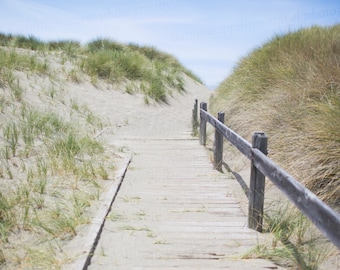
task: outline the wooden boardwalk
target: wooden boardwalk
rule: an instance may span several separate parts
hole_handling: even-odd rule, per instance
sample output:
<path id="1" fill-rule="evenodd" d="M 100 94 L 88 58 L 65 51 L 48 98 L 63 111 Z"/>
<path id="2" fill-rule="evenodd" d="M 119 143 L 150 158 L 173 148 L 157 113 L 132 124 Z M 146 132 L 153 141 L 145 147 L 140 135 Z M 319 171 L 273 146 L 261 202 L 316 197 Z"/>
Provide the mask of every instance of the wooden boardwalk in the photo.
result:
<path id="1" fill-rule="evenodd" d="M 229 175 L 214 171 L 207 151 L 187 133 L 179 137 L 162 139 L 140 139 L 132 138 L 120 141 L 115 141 L 115 145 L 127 147 L 133 152 L 133 157 L 111 211 L 107 219 L 100 239 L 88 269 L 94 270 L 115 269 L 282 269 L 271 262 L 259 259 L 241 259 L 242 255 L 258 244 L 258 234 L 247 228 L 247 219 L 229 186 L 235 184 L 236 180 Z"/>
<path id="2" fill-rule="evenodd" d="M 191 136 L 191 119 L 194 100 L 208 100 L 211 92 L 204 87 L 188 80 L 186 93 L 175 96 L 166 104 L 159 104 L 152 106 L 139 105 L 139 99 L 135 99 L 133 103 L 117 103 L 115 107 L 109 102 L 103 102 L 102 106 L 109 119 L 117 118 L 122 122 L 100 137 L 124 153 L 132 155 L 132 159 L 110 212 L 106 219 L 102 232 L 89 266 L 84 268 L 94 270 L 128 269 L 281 269 L 269 261 L 257 259 L 241 259 L 242 255 L 258 244 L 258 234 L 247 228 L 247 219 L 232 191 L 235 187 L 241 189 L 231 174 L 223 174 L 213 170 L 208 151 L 198 143 L 198 139 Z M 83 252 L 79 261 L 83 262 L 82 258 L 86 253 L 77 245 L 78 253 Z M 94 220 L 92 228 L 99 228 Z M 113 181 L 112 186 L 117 185 L 117 181 Z M 65 269 L 80 269 L 78 267 Z"/>

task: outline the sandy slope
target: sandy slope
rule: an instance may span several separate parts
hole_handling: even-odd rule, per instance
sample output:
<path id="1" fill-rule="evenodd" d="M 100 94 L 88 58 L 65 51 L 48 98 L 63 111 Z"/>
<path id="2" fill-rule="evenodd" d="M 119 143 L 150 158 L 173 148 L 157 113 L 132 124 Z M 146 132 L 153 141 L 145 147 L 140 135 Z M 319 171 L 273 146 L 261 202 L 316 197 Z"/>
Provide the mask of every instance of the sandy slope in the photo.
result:
<path id="1" fill-rule="evenodd" d="M 200 100 L 208 100 L 211 93 L 212 92 L 203 86 L 192 81 L 189 77 L 186 80 L 186 90 L 183 94 L 175 93 L 168 100 L 167 104 L 163 103 L 146 105 L 141 95 L 131 95 L 117 91 L 108 91 L 96 89 L 72 89 L 75 94 L 80 91 L 84 94 L 77 97 L 81 102 L 87 103 L 91 110 L 105 119 L 109 119 L 111 126 L 111 131 L 115 137 L 120 139 L 133 137 L 140 138 L 145 137 L 150 138 L 172 136 L 171 132 L 176 133 L 179 129 L 183 130 L 188 123 L 187 120 L 188 116 L 191 116 L 191 109 L 187 106 L 192 107 L 196 98 Z M 172 126 L 172 129 L 164 128 L 166 126 Z"/>

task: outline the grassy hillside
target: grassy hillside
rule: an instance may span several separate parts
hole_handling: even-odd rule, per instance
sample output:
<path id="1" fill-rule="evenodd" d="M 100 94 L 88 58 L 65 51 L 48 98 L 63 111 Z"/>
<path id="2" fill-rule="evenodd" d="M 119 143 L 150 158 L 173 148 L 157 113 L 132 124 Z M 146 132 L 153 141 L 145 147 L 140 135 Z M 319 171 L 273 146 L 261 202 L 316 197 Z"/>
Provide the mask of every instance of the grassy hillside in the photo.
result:
<path id="1" fill-rule="evenodd" d="M 239 61 L 232 74 L 222 82 L 211 99 L 210 109 L 215 115 L 219 111 L 225 111 L 227 125 L 250 141 L 253 131 L 264 131 L 269 139 L 268 148 L 270 157 L 332 207 L 340 210 L 340 44 L 340 24 L 332 27 L 321 28 L 317 26 L 282 35 L 277 36 Z M 298 269 L 318 269 L 324 259 L 333 255 L 331 246 L 327 245 L 321 236 L 302 215 L 274 193 L 275 198 L 266 197 L 267 203 L 265 213 L 266 228 L 276 236 L 272 244 L 261 244 L 251 252 L 252 256 L 256 255 L 277 260 L 285 265 Z M 326 266 L 323 270 L 333 267 Z"/>
<path id="2" fill-rule="evenodd" d="M 214 111 L 223 109 L 226 113 L 227 124 L 249 140 L 253 131 L 263 131 L 269 136 L 269 155 L 284 168 L 330 205 L 340 208 L 340 58 L 340 24 L 329 28 L 314 27 L 275 37 L 269 42 L 254 51 L 240 61 L 231 76 L 220 85 L 213 98 L 211 106 Z"/>
<path id="3" fill-rule="evenodd" d="M 16 36 L 0 34 L 0 269 L 59 269 L 72 258 L 61 248 L 77 235 L 78 231 L 91 220 L 90 208 L 110 182 L 115 179 L 115 167 L 122 157 L 119 149 L 100 140 L 99 133 L 109 129 L 113 133 L 123 119 L 115 115 L 109 120 L 91 110 L 91 104 L 96 102 L 92 99 L 83 98 L 84 94 L 92 92 L 91 97 L 109 100 L 114 96 L 119 100 L 132 94 L 139 94 L 133 100 L 140 98 L 146 102 L 166 102 L 172 93 L 185 91 L 183 74 L 191 75 L 175 58 L 150 47 L 141 47 L 137 45 L 124 45 L 108 40 L 96 40 L 83 46 L 75 41 L 60 41 L 44 43 L 33 37 Z"/>
<path id="4" fill-rule="evenodd" d="M 144 46 L 140 46 L 136 44 L 123 44 L 107 39 L 100 39 L 94 40 L 82 46 L 79 42 L 71 40 L 43 42 L 32 36 L 16 36 L 0 33 L 0 46 L 11 48 L 21 48 L 36 51 L 41 53 L 58 52 L 63 53 L 64 57 L 71 58 L 76 67 L 70 71 L 69 75 L 74 81 L 79 81 L 78 73 L 83 72 L 89 75 L 93 84 L 102 79 L 119 84 L 126 83 L 126 92 L 131 94 L 139 92 L 144 94 L 146 103 L 148 103 L 150 98 L 158 102 L 166 102 L 167 97 L 175 90 L 180 91 L 184 91 L 184 86 L 183 73 L 202 84 L 202 81 L 189 70 L 184 67 L 176 58 L 169 54 L 160 51 L 153 47 Z"/>

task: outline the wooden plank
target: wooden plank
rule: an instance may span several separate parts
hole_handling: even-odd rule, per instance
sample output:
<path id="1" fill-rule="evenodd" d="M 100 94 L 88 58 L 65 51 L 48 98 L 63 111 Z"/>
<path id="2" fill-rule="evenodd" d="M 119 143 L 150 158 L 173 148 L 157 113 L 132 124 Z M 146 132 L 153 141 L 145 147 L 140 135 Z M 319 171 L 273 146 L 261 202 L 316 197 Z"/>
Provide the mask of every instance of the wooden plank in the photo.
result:
<path id="1" fill-rule="evenodd" d="M 273 266 L 273 263 L 257 261 L 255 265 L 249 265 L 249 260 L 240 260 L 239 257 L 257 244 L 257 232 L 247 228 L 247 219 L 236 199 L 229 193 L 228 182 L 224 175 L 212 170 L 210 166 L 202 166 L 205 170 L 200 170 L 199 175 L 193 165 L 192 151 L 185 150 L 192 147 L 188 142 L 174 143 L 173 149 L 164 148 L 162 144 L 155 146 L 154 141 L 148 141 L 148 148 L 138 142 L 132 142 L 128 144 L 136 153 L 132 165 L 134 169 L 128 170 L 123 184 L 113 208 L 113 215 L 107 221 L 101 238 L 89 269 L 93 270 L 114 269 L 147 269 L 152 266 L 156 269 L 166 269 L 174 265 L 173 258 L 180 258 L 181 262 L 175 265 L 178 269 L 199 269 L 203 265 L 203 269 L 224 269 L 227 262 L 232 261 L 236 264 L 230 269 L 262 269 Z M 156 166 L 152 171 L 149 166 L 161 162 L 166 165 L 171 161 L 178 161 L 187 171 L 177 170 L 176 165 L 170 167 Z M 222 254 L 226 256 L 223 260 L 207 259 L 210 254 Z M 206 164 L 209 165 L 208 155 L 204 149 L 196 144 L 197 152 L 205 153 Z M 182 149 L 179 156 L 177 149 Z"/>

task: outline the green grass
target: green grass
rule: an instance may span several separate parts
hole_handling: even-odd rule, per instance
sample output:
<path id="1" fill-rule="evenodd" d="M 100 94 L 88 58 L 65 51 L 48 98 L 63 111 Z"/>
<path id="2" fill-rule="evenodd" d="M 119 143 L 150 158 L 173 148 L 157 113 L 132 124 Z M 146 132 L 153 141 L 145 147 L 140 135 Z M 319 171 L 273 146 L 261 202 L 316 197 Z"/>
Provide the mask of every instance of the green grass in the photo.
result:
<path id="1" fill-rule="evenodd" d="M 250 141 L 252 133 L 256 131 L 264 131 L 269 139 L 269 156 L 324 201 L 336 209 L 340 209 L 340 67 L 340 44 L 338 38 L 340 34 L 340 24 L 330 27 L 313 27 L 282 35 L 275 36 L 271 41 L 256 49 L 241 59 L 231 75 L 223 81 L 211 99 L 211 110 L 215 114 L 219 111 L 225 111 L 227 125 Z M 285 221 L 283 216 L 278 216 L 277 224 L 291 224 L 289 229 L 292 234 L 297 225 L 292 218 Z M 310 269 L 317 269 L 309 263 L 306 262 Z"/>
<path id="2" fill-rule="evenodd" d="M 147 104 L 151 98 L 157 102 L 167 102 L 167 98 L 175 90 L 180 92 L 184 92 L 184 74 L 201 83 L 203 82 L 191 71 L 185 68 L 176 58 L 169 54 L 159 51 L 155 47 L 145 46 L 140 46 L 136 44 L 124 44 L 113 41 L 109 39 L 97 39 L 90 42 L 83 46 L 77 41 L 73 40 L 65 40 L 44 42 L 33 36 L 14 36 L 10 34 L 4 34 L 0 33 L 0 46 L 11 48 L 19 48 L 31 50 L 44 53 L 49 52 L 61 52 L 64 54 L 63 63 L 68 60 L 75 61 L 79 68 L 68 71 L 68 76 L 73 82 L 81 82 L 81 70 L 90 76 L 94 84 L 98 83 L 98 79 L 103 79 L 111 82 L 120 83 L 128 81 L 133 82 L 137 87 L 132 92 L 130 88 L 126 89 L 128 93 L 143 93 Z M 47 72 L 47 67 L 46 63 L 39 63 L 36 56 L 29 57 L 24 54 L 20 54 L 12 51 L 10 55 L 8 51 L 0 49 L 0 84 L 6 84 L 13 83 L 15 77 L 7 70 L 18 69 L 22 70 L 27 68 L 27 62 L 31 62 L 30 70 L 33 72 Z M 1 68 L 9 65 L 10 68 Z M 14 92 L 20 94 L 19 90 Z M 18 87 L 12 87 L 18 90 Z"/>
<path id="3" fill-rule="evenodd" d="M 186 68 L 173 56 L 167 53 L 159 51 L 157 48 L 148 46 L 141 46 L 137 44 L 130 43 L 128 46 L 130 49 L 135 50 L 146 56 L 149 59 L 154 62 L 161 63 L 165 64 L 166 66 L 171 68 L 174 70 L 179 70 L 194 80 L 202 84 L 203 84 L 202 80 L 196 75 L 191 71 Z"/>
<path id="4" fill-rule="evenodd" d="M 118 42 L 115 42 L 109 39 L 95 39 L 87 44 L 87 48 L 90 53 L 95 53 L 95 52 L 104 50 L 105 51 L 124 51 L 125 49 L 125 45 Z"/>
<path id="5" fill-rule="evenodd" d="M 127 80 L 131 82 L 126 87 L 126 92 L 132 94 L 139 92 L 143 93 L 148 97 L 158 102 L 167 102 L 167 95 L 171 95 L 171 90 L 176 90 L 180 92 L 184 91 L 184 80 L 182 76 L 186 71 L 174 57 L 160 52 L 154 48 L 150 47 L 140 47 L 136 45 L 125 45 L 105 39 L 100 39 L 90 42 L 87 46 L 87 52 L 80 64 L 81 69 L 92 77 L 92 81 L 96 81 L 102 79 L 112 82 L 120 83 Z"/>
<path id="6" fill-rule="evenodd" d="M 80 42 L 73 40 L 64 40 L 50 41 L 46 42 L 41 40 L 34 36 L 30 35 L 31 36 L 16 35 L 0 33 L 0 46 L 27 49 L 37 51 L 61 51 L 65 52 L 68 56 L 74 56 L 78 54 L 81 47 Z"/>
<path id="7" fill-rule="evenodd" d="M 270 213 L 265 215 L 265 230 L 273 234 L 275 239 L 270 243 L 261 243 L 244 256 L 244 258 L 255 257 L 253 256 L 264 258 L 271 259 L 284 266 L 296 269 L 313 270 L 317 270 L 321 264 L 336 252 L 336 248 L 329 245 L 308 219 L 301 214 L 297 209 L 292 208 L 292 205 L 283 205 L 281 201 L 275 209 L 268 210 Z"/>
<path id="8" fill-rule="evenodd" d="M 13 213 L 13 206 L 7 197 L 7 194 L 5 197 L 0 191 L 0 239 L 2 243 L 6 242 L 9 234 L 10 228 L 12 228 L 16 221 L 15 221 Z"/>
<path id="9" fill-rule="evenodd" d="M 21 96 L 15 93 L 17 91 L 21 92 L 19 83 L 14 74 L 15 71 L 22 71 L 29 72 L 37 74 L 46 74 L 48 71 L 48 67 L 46 63 L 38 59 L 37 56 L 32 56 L 24 54 L 21 54 L 12 49 L 6 49 L 0 48 L 0 86 L 9 86 L 13 91 L 16 97 Z"/>
<path id="10" fill-rule="evenodd" d="M 47 49 L 51 51 L 59 51 L 63 52 L 69 57 L 73 58 L 78 56 L 81 52 L 81 45 L 78 41 L 72 40 L 61 40 L 57 41 L 49 41 L 46 45 Z"/>
<path id="11" fill-rule="evenodd" d="M 19 248 L 4 249 L 4 245 L 12 245 L 11 239 L 17 235 L 28 234 L 35 238 L 32 250 L 45 250 L 44 244 L 51 241 L 59 244 L 54 246 L 54 250 L 49 256 L 59 253 L 60 241 L 68 240 L 76 235 L 78 226 L 89 222 L 86 212 L 92 201 L 98 198 L 101 187 L 99 179 L 111 179 L 107 169 L 111 165 L 104 154 L 105 150 L 103 144 L 95 140 L 89 131 L 98 132 L 98 117 L 85 106 L 78 103 L 79 111 L 74 112 L 75 117 L 83 116 L 83 127 L 77 120 L 68 121 L 64 119 L 55 111 L 51 109 L 45 111 L 28 105 L 24 95 L 21 101 L 8 101 L 9 105 L 4 108 L 3 113 L 6 117 L 0 125 L 0 153 L 1 157 L 0 168 L 0 250 L 2 263 L 11 264 L 16 263 L 12 256 L 26 255 L 18 259 L 23 268 L 27 267 L 32 259 L 36 265 L 43 263 L 43 256 L 39 259 L 36 252 L 23 251 L 24 245 Z M 46 268 L 53 268 L 54 263 L 60 263 L 56 257 L 51 259 Z M 7 181 L 11 181 L 9 186 L 5 186 Z M 91 122 L 87 119 L 91 114 Z"/>

